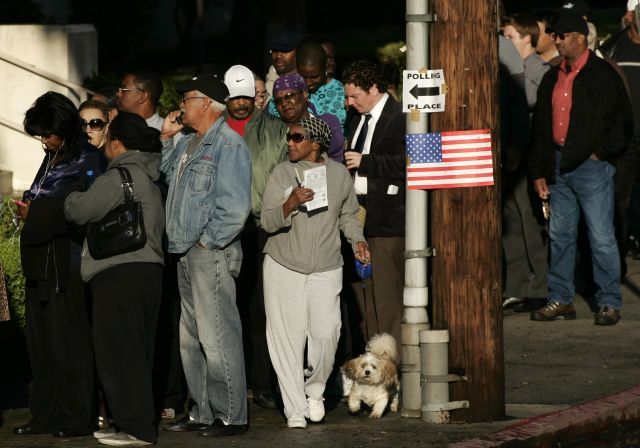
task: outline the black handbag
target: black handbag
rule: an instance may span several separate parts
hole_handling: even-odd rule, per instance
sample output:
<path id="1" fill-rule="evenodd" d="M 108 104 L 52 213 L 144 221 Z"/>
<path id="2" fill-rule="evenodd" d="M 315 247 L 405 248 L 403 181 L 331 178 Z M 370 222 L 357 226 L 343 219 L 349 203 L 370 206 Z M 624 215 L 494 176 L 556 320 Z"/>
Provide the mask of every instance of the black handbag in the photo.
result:
<path id="1" fill-rule="evenodd" d="M 133 182 L 127 168 L 117 167 L 121 177 L 124 196 L 124 203 L 111 210 L 101 221 L 88 223 L 86 236 L 88 248 L 92 258 L 98 260 L 134 251 L 144 247 L 147 240 L 143 217 L 142 203 L 134 199 Z"/>

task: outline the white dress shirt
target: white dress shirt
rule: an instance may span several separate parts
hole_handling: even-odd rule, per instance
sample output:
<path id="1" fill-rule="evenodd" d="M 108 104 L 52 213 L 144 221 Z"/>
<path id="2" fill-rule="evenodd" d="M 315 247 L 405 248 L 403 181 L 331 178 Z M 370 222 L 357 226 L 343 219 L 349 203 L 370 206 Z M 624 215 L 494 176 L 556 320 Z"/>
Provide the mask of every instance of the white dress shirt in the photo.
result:
<path id="1" fill-rule="evenodd" d="M 362 155 L 370 153 L 371 140 L 377 123 L 389 96 L 386 92 L 375 106 L 368 113 L 372 116 L 369 120 L 367 134 L 362 151 Z M 367 195 L 367 178 L 363 176 L 359 176 L 356 170 L 354 181 L 354 187 L 357 195 Z M 352 138 L 352 142 L 356 142 L 357 140 L 365 120 L 365 114 L 362 114 L 357 128 Z"/>

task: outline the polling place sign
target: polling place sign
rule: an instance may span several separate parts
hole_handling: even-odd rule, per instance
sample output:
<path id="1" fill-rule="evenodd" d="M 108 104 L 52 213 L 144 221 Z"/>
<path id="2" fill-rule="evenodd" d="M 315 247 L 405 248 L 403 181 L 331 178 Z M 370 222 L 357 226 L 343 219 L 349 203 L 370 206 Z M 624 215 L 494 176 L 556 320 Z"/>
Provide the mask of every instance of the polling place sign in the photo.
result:
<path id="1" fill-rule="evenodd" d="M 435 70 L 403 70 L 403 109 L 406 114 L 416 110 L 423 113 L 442 112 L 445 110 L 445 100 L 446 86 L 444 76 L 443 69 Z"/>

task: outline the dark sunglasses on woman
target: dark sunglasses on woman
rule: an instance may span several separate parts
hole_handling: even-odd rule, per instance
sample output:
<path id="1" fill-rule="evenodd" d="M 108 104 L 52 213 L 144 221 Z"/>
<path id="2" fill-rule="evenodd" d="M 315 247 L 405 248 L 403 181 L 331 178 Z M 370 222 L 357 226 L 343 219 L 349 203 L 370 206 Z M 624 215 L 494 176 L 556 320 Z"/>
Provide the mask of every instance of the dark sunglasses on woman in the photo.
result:
<path id="1" fill-rule="evenodd" d="M 310 139 L 310 137 L 307 137 L 300 133 L 296 133 L 290 134 L 292 133 L 287 133 L 286 136 L 286 141 L 288 142 L 292 140 L 293 140 L 294 143 L 299 143 L 306 139 Z"/>
<path id="2" fill-rule="evenodd" d="M 101 119 L 92 119 L 87 122 L 86 120 L 82 119 L 80 122 L 81 127 L 84 131 L 88 125 L 91 130 L 95 131 L 99 131 L 103 129 L 108 122 L 106 122 Z"/>

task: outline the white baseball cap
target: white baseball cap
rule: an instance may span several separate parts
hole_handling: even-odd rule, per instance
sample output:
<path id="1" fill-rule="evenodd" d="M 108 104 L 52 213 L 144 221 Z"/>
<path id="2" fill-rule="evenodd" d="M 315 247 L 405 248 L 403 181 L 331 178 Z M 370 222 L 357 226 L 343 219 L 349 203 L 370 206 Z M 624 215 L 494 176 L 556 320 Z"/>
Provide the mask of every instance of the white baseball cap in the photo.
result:
<path id="1" fill-rule="evenodd" d="M 637 6 L 640 5 L 640 0 L 628 0 L 627 7 L 627 11 L 634 11 Z"/>
<path id="2" fill-rule="evenodd" d="M 229 99 L 232 99 L 236 97 L 246 97 L 255 98 L 255 79 L 252 71 L 246 67 L 241 65 L 234 65 L 227 70 L 224 76 L 224 81 L 229 91 Z"/>

